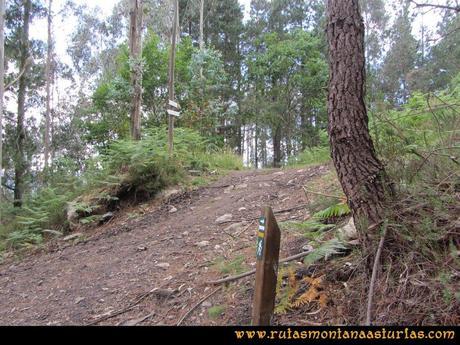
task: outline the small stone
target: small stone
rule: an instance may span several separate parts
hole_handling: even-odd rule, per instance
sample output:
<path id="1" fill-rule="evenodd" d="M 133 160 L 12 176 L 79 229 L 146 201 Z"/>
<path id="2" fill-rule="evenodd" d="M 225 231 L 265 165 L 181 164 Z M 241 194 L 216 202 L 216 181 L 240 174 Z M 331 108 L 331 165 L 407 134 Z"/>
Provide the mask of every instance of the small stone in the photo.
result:
<path id="1" fill-rule="evenodd" d="M 168 263 L 159 263 L 154 266 L 161 268 L 165 270 L 170 267 L 170 264 Z"/>
<path id="2" fill-rule="evenodd" d="M 248 186 L 248 184 L 244 184 L 246 183 L 242 184 L 236 185 L 235 189 L 246 189 Z"/>
<path id="3" fill-rule="evenodd" d="M 114 214 L 112 212 L 108 212 L 101 216 L 101 217 L 99 221 L 99 224 L 102 224 L 107 222 L 113 218 L 114 216 Z"/>
<path id="4" fill-rule="evenodd" d="M 216 219 L 216 223 L 219 224 L 221 224 L 232 220 L 232 214 L 225 214 L 221 216 Z"/>
<path id="5" fill-rule="evenodd" d="M 220 250 L 221 248 L 221 246 L 219 245 L 215 245 L 214 249 L 216 250 Z"/>
<path id="6" fill-rule="evenodd" d="M 212 303 L 208 301 L 204 301 L 202 304 L 202 305 L 204 308 L 208 308 L 212 307 Z"/>
<path id="7" fill-rule="evenodd" d="M 174 213 L 178 211 L 176 207 L 172 206 L 171 205 L 171 209 L 170 207 L 169 213 Z"/>
<path id="8" fill-rule="evenodd" d="M 306 252 L 308 251 L 312 251 L 314 248 L 310 245 L 307 244 L 307 245 L 302 246 L 302 251 Z"/>
<path id="9" fill-rule="evenodd" d="M 345 241 L 349 241 L 353 240 L 358 239 L 358 233 L 355 226 L 354 222 L 353 217 L 351 217 L 348 223 L 344 226 L 338 230 L 338 233 L 343 240 Z"/>
<path id="10" fill-rule="evenodd" d="M 248 209 L 245 207 L 241 207 L 237 210 L 240 212 Z"/>
<path id="11" fill-rule="evenodd" d="M 75 304 L 78 304 L 84 300 L 86 299 L 83 297 L 77 297 L 75 300 Z"/>
<path id="12" fill-rule="evenodd" d="M 190 233 L 188 231 L 184 231 L 182 234 L 182 235 L 186 236 Z"/>
<path id="13" fill-rule="evenodd" d="M 228 226 L 224 229 L 224 232 L 236 232 L 240 230 L 242 228 L 243 224 L 244 223 L 235 223 Z"/>
<path id="14" fill-rule="evenodd" d="M 139 246 L 135 249 L 138 251 L 146 251 L 147 249 L 147 247 L 143 246 Z"/>
<path id="15" fill-rule="evenodd" d="M 76 239 L 83 236 L 83 234 L 81 233 L 75 233 L 64 237 L 63 240 L 64 241 L 68 241 Z"/>
<path id="16" fill-rule="evenodd" d="M 208 246 L 210 243 L 209 241 L 200 241 L 202 242 L 195 243 L 195 245 L 201 248 L 202 247 Z"/>
<path id="17" fill-rule="evenodd" d="M 234 186 L 232 185 L 224 189 L 224 193 L 227 194 L 231 192 L 234 188 Z"/>

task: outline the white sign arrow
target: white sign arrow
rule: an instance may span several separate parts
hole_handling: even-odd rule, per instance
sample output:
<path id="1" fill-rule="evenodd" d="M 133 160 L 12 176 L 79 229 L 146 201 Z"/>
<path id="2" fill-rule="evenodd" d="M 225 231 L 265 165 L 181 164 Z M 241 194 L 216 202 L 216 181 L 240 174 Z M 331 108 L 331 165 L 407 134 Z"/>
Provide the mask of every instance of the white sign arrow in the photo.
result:
<path id="1" fill-rule="evenodd" d="M 180 112 L 168 109 L 167 112 L 168 114 L 174 116 L 178 116 L 176 117 L 180 116 Z"/>
<path id="2" fill-rule="evenodd" d="M 172 108 L 173 107 L 177 109 L 180 109 L 180 105 L 177 103 L 171 100 L 169 100 L 169 104 Z"/>

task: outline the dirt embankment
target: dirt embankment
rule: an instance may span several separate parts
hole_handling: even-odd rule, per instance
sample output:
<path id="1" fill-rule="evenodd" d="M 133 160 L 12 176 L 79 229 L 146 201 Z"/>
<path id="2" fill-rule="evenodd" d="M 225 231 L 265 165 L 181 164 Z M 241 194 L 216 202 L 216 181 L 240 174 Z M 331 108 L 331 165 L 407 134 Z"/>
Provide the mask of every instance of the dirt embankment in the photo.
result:
<path id="1" fill-rule="evenodd" d="M 182 324 L 207 325 L 248 324 L 250 320 L 253 277 L 246 278 L 237 285 L 228 285 L 187 314 L 202 299 L 216 288 L 206 285 L 206 281 L 219 278 L 235 269 L 249 270 L 255 266 L 255 238 L 257 227 L 256 220 L 263 206 L 272 206 L 275 211 L 285 210 L 276 214 L 280 221 L 288 219 L 307 219 L 307 209 L 296 207 L 307 202 L 302 187 L 310 180 L 329 172 L 328 166 L 303 169 L 247 171 L 233 173 L 208 186 L 185 194 L 160 207 L 145 205 L 131 212 L 125 212 L 92 233 L 67 241 L 58 241 L 46 250 L 17 261 L 6 262 L 0 266 L 0 325 L 132 324 L 155 325 L 175 325 L 185 314 Z M 299 252 L 306 243 L 306 239 L 287 233 L 282 233 L 281 258 Z"/>

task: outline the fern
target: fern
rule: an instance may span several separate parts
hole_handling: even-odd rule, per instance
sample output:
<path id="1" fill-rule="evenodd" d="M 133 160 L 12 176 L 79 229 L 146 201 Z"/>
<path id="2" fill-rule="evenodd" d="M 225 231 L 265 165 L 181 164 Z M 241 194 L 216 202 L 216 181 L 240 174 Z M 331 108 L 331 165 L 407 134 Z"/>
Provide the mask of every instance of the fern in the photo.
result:
<path id="1" fill-rule="evenodd" d="M 298 290 L 298 282 L 296 281 L 295 270 L 291 267 L 285 269 L 284 268 L 280 269 L 278 276 L 276 290 L 276 296 L 278 296 L 278 300 L 274 310 L 274 314 L 284 314 L 288 311 L 291 306 L 292 300 Z M 287 273 L 288 281 L 286 287 L 282 289 L 283 278 Z"/>
<path id="2" fill-rule="evenodd" d="M 314 278 L 306 276 L 301 280 L 309 285 L 308 289 L 291 303 L 292 308 L 297 308 L 315 301 L 319 303 L 322 308 L 326 306 L 328 298 L 325 292 L 321 291 L 324 276 L 318 277 L 319 278 Z"/>
<path id="3" fill-rule="evenodd" d="M 339 217 L 347 215 L 351 213 L 351 211 L 349 207 L 346 203 L 341 203 L 334 205 L 327 208 L 314 214 L 312 218 L 319 220 L 325 220 L 334 217 Z"/>
<path id="4" fill-rule="evenodd" d="M 309 255 L 305 257 L 304 262 L 306 264 L 312 264 L 324 258 L 328 259 L 331 255 L 340 254 L 347 249 L 344 243 L 335 238 L 329 240 L 313 250 Z"/>

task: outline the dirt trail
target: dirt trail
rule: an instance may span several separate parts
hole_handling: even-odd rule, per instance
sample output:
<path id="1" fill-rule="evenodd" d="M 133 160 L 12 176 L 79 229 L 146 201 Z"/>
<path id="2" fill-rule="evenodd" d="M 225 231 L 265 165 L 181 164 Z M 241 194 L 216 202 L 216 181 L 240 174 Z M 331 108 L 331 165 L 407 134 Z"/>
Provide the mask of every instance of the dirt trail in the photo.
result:
<path id="1" fill-rule="evenodd" d="M 31 255 L 19 261 L 11 261 L 0 265 L 0 325 L 22 325 L 125 324 L 130 322 L 145 325 L 173 325 L 199 301 L 216 288 L 206 286 L 204 282 L 222 277 L 215 264 L 216 260 L 228 261 L 241 256 L 245 270 L 253 268 L 256 228 L 252 220 L 258 217 L 262 206 L 271 205 L 275 211 L 294 207 L 307 202 L 301 187 L 311 179 L 326 173 L 328 168 L 323 166 L 305 169 L 251 171 L 234 172 L 209 186 L 187 193 L 168 204 L 135 218 L 125 213 L 102 228 L 86 235 L 85 239 L 71 244 L 60 240 L 43 252 Z M 249 277 L 236 287 L 231 284 L 207 300 L 188 315 L 182 324 L 207 325 L 248 324 L 250 319 L 253 279 Z M 282 233 L 281 257 L 300 252 L 306 240 Z M 277 214 L 278 220 L 307 218 L 306 209 L 301 209 Z M 232 214 L 232 222 L 217 224 L 216 219 L 225 214 Z"/>

